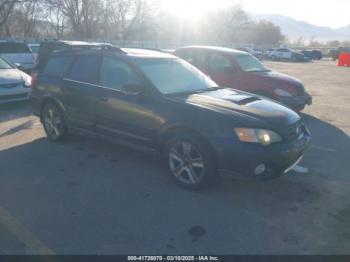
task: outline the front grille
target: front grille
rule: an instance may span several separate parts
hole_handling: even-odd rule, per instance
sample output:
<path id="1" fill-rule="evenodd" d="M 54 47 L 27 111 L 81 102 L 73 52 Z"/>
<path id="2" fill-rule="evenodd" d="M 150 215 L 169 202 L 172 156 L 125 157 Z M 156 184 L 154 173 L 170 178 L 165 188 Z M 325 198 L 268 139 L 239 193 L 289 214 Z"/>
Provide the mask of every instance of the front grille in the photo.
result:
<path id="1" fill-rule="evenodd" d="M 299 121 L 291 125 L 285 130 L 284 134 L 284 138 L 288 141 L 294 140 L 298 138 L 301 133 L 305 131 L 304 130 L 301 121 Z"/>
<path id="2" fill-rule="evenodd" d="M 4 95 L 0 96 L 0 101 L 11 100 L 20 99 L 24 99 L 28 97 L 28 96 L 25 92 L 24 94 L 8 95 Z"/>
<path id="3" fill-rule="evenodd" d="M 10 84 L 0 84 L 0 88 L 13 88 L 19 85 L 19 83 L 14 83 Z"/>

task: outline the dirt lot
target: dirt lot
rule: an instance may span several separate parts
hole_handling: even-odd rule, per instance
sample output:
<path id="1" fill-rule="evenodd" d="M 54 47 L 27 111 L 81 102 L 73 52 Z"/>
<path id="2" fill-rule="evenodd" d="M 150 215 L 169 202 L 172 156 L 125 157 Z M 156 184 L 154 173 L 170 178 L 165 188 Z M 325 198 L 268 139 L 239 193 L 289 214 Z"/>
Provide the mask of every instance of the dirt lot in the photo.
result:
<path id="1" fill-rule="evenodd" d="M 305 110 L 302 116 L 312 132 L 312 144 L 301 164 L 300 172 L 293 171 L 287 176 L 268 182 L 257 182 L 234 179 L 226 179 L 217 186 L 202 192 L 187 192 L 173 185 L 156 158 L 121 147 L 98 141 L 75 137 L 61 144 L 51 143 L 46 139 L 38 119 L 31 115 L 29 104 L 23 103 L 0 107 L 0 253 L 13 254 L 53 253 L 62 254 L 204 254 L 350 254 L 350 180 L 349 176 L 350 142 L 350 68 L 339 68 L 332 62 L 324 61 L 301 64 L 270 62 L 266 63 L 269 67 L 295 76 L 304 81 L 307 89 L 314 97 L 314 104 Z"/>

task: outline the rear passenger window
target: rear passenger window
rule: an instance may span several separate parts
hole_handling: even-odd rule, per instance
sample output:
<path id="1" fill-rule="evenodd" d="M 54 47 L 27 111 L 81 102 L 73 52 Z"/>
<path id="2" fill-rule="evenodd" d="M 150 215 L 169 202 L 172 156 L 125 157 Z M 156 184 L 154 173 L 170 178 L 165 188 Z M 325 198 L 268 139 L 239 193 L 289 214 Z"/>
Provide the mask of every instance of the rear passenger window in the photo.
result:
<path id="1" fill-rule="evenodd" d="M 99 67 L 99 57 L 97 56 L 93 56 L 89 55 L 91 56 L 81 56 L 77 58 L 72 67 L 67 77 L 68 78 L 76 81 L 94 84 L 96 84 L 98 75 Z"/>
<path id="2" fill-rule="evenodd" d="M 209 65 L 210 67 L 210 71 L 212 72 L 223 73 L 228 72 L 232 72 L 234 69 L 229 59 L 224 56 L 220 54 L 212 54 L 210 57 Z"/>
<path id="3" fill-rule="evenodd" d="M 43 71 L 43 73 L 51 76 L 63 77 L 67 71 L 72 61 L 72 58 L 70 57 L 52 57 L 48 62 L 44 68 Z"/>
<path id="4" fill-rule="evenodd" d="M 100 77 L 100 85 L 106 87 L 117 90 L 121 90 L 124 85 L 131 84 L 140 84 L 141 82 L 138 76 L 130 66 L 124 62 L 113 58 L 109 58 L 105 57 L 102 62 L 101 66 Z"/>
<path id="5" fill-rule="evenodd" d="M 206 60 L 206 54 L 203 52 L 196 50 L 184 50 L 182 54 L 180 54 L 180 57 L 200 69 L 204 69 L 205 68 Z"/>

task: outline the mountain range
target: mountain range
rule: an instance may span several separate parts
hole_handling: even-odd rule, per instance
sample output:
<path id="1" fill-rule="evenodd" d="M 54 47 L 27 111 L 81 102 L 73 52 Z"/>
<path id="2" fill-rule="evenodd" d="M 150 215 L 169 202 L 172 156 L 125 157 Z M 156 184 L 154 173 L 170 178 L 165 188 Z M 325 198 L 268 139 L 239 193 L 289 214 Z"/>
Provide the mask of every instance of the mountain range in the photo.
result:
<path id="1" fill-rule="evenodd" d="M 320 26 L 314 25 L 310 23 L 303 21 L 299 21 L 293 18 L 287 16 L 272 14 L 250 14 L 254 21 L 267 20 L 280 27 L 283 34 L 287 36 L 291 40 L 295 40 L 302 36 L 306 40 L 310 40 L 313 36 L 315 40 L 323 42 L 334 40 L 345 41 L 350 41 L 350 25 L 343 27 L 334 29 L 330 27 Z"/>

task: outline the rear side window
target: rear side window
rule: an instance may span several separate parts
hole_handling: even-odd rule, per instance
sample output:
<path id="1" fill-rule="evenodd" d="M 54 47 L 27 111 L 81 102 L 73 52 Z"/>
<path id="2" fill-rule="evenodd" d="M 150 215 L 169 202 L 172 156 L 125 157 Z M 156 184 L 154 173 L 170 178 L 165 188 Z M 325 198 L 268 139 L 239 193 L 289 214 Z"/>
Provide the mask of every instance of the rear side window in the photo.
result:
<path id="1" fill-rule="evenodd" d="M 4 43 L 0 43 L 0 53 L 6 54 L 7 53 L 32 53 L 27 45 L 28 44 L 23 43 L 19 43 L 3 42 Z"/>
<path id="2" fill-rule="evenodd" d="M 63 77 L 67 71 L 72 61 L 72 58 L 70 57 L 52 57 L 48 62 L 44 68 L 43 71 L 43 73 L 49 75 L 59 77 Z"/>
<path id="3" fill-rule="evenodd" d="M 76 60 L 73 65 L 70 72 L 67 76 L 69 78 L 76 81 L 94 84 L 96 84 L 98 76 L 99 70 L 99 62 L 100 58 L 97 56 L 81 56 L 76 59 Z"/>

